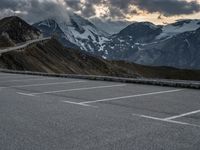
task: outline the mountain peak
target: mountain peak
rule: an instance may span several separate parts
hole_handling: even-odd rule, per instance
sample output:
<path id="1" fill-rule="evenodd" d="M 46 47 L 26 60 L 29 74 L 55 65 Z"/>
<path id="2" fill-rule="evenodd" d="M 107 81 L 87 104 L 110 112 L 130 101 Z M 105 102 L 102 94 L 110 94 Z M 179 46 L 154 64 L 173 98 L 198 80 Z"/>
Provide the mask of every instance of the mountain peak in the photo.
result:
<path id="1" fill-rule="evenodd" d="M 135 22 L 128 26 L 124 29 L 121 31 L 120 31 L 119 35 L 132 36 L 135 38 L 144 37 L 145 35 L 149 36 L 150 35 L 157 35 L 161 33 L 162 31 L 160 27 L 153 24 L 154 23 L 146 22 Z"/>
<path id="2" fill-rule="evenodd" d="M 2 21 L 20 21 L 24 22 L 24 20 L 17 16 L 8 16 L 10 17 L 6 17 L 2 19 L 0 20 Z"/>
<path id="3" fill-rule="evenodd" d="M 93 25 L 88 19 L 82 17 L 77 14 L 73 13 L 69 13 L 71 14 L 69 15 L 71 23 L 75 22 L 79 25 L 82 26 L 89 25 L 94 27 L 94 23 Z"/>
<path id="4" fill-rule="evenodd" d="M 115 20 L 107 19 L 103 19 L 96 17 L 92 17 L 94 18 L 90 18 L 90 21 L 96 26 L 100 29 L 106 32 L 111 35 L 119 33 L 120 31 L 132 23 L 132 22 L 127 21 L 123 20 Z"/>
<path id="5" fill-rule="evenodd" d="M 176 22 L 170 25 L 177 26 L 178 27 L 179 26 L 180 27 L 184 25 L 185 24 L 199 24 L 200 26 L 200 20 L 194 19 L 195 20 L 189 19 L 182 19 L 184 20 L 179 20 Z"/>
<path id="6" fill-rule="evenodd" d="M 39 30 L 34 27 L 30 25 L 20 18 L 16 16 L 10 16 L 12 17 L 7 17 L 3 19 L 0 20 L 0 35 L 6 35 L 11 40 L 15 43 L 26 42 L 24 41 L 35 39 L 40 37 L 40 33 Z"/>

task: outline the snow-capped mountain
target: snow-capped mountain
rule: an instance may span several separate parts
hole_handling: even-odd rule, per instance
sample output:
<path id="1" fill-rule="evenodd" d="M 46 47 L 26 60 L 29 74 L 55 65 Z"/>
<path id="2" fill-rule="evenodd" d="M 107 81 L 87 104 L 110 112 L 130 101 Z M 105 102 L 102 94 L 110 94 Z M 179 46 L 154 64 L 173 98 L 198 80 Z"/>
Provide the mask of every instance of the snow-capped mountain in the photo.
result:
<path id="1" fill-rule="evenodd" d="M 94 54 L 102 55 L 102 46 L 105 41 L 108 41 L 108 38 L 106 38 L 110 35 L 99 29 L 93 24 L 88 20 L 82 17 L 77 15 L 78 14 L 69 13 L 69 19 L 67 20 L 56 20 L 52 23 L 54 24 L 56 23 L 58 25 L 52 25 L 51 23 L 51 27 L 49 27 L 49 22 L 47 21 L 42 21 L 34 25 L 46 34 L 51 34 L 54 30 L 58 31 L 55 33 L 59 33 L 62 38 L 67 40 L 76 45 L 80 49 L 91 53 Z M 45 25 L 46 30 L 42 27 L 40 27 Z M 64 44 L 65 46 L 68 44 Z"/>
<path id="2" fill-rule="evenodd" d="M 41 21 L 32 25 L 41 31 L 44 37 L 55 36 L 63 45 L 63 46 L 71 48 L 77 48 L 75 49 L 80 48 L 75 44 L 70 42 L 66 37 L 65 33 L 64 33 L 56 22 L 55 20 L 51 19 L 46 19 L 48 20 Z"/>
<path id="3" fill-rule="evenodd" d="M 105 47 L 108 52 L 107 58 L 111 59 L 124 60 L 146 65 L 163 66 L 177 67 L 178 68 L 200 69 L 200 58 L 199 60 L 200 53 L 199 48 L 200 50 L 200 21 L 196 20 L 189 20 L 185 21 L 181 21 L 170 25 L 164 26 L 157 26 L 150 23 L 135 23 L 129 26 L 123 30 L 118 34 L 112 37 L 112 41 L 111 39 L 109 44 L 107 42 Z M 162 36 L 162 38 L 157 38 L 161 35 L 168 35 L 166 36 Z"/>
<path id="4" fill-rule="evenodd" d="M 181 33 L 189 31 L 194 31 L 198 29 L 199 27 L 200 29 L 200 20 L 181 20 L 177 22 L 172 24 L 167 25 L 162 27 L 162 33 L 155 38 L 157 39 L 161 39 L 168 38 Z"/>
<path id="5" fill-rule="evenodd" d="M 119 33 L 121 30 L 125 28 L 133 22 L 123 21 L 118 20 L 120 21 L 107 20 L 103 20 L 99 18 L 95 17 L 96 18 L 91 18 L 90 20 L 95 26 L 104 31 L 110 34 L 110 35 Z"/>
<path id="6" fill-rule="evenodd" d="M 197 30 L 200 26 L 200 20 L 182 20 L 175 23 L 164 26 L 158 26 L 148 22 L 136 22 L 129 25 L 118 33 L 113 35 L 110 35 L 101 30 L 88 20 L 81 17 L 75 14 L 69 14 L 69 20 L 60 21 L 56 20 L 51 23 L 43 21 L 44 22 L 37 23 L 37 28 L 39 28 L 43 33 L 47 34 L 47 32 L 52 34 L 54 30 L 61 35 L 59 36 L 67 41 L 74 44 L 80 49 L 102 57 L 108 59 L 120 60 L 124 60 L 138 63 L 148 65 L 167 66 L 183 68 L 196 68 L 200 69 L 200 63 L 196 57 L 200 55 L 198 51 L 200 49 L 199 44 L 200 43 L 198 33 L 199 35 L 199 30 Z M 42 26 L 45 26 L 50 28 L 43 29 Z M 49 27 L 49 24 L 55 24 Z M 193 37 L 197 37 L 197 39 L 193 39 Z"/>
<path id="7" fill-rule="evenodd" d="M 200 69 L 200 58 L 199 60 L 200 54 L 200 28 L 195 31 L 190 31 L 182 33 L 176 35 L 171 38 L 166 39 L 159 42 L 145 45 L 141 45 L 137 47 L 133 50 L 136 52 L 130 57 L 127 60 L 135 62 L 141 64 L 145 64 L 157 66 L 167 66 L 179 68 L 196 69 Z"/>
<path id="8" fill-rule="evenodd" d="M 106 51 L 107 56 L 103 56 L 109 59 L 118 59 L 122 60 L 125 59 L 130 56 L 130 52 L 134 53 L 136 51 L 131 51 L 140 44 L 149 43 L 154 41 L 155 37 L 159 35 L 162 31 L 161 27 L 148 22 L 137 22 L 139 23 L 134 23 L 130 25 L 121 31 L 117 34 L 113 35 L 111 38 L 109 42 L 104 43 L 104 51 Z"/>
<path id="9" fill-rule="evenodd" d="M 98 54 L 101 53 L 101 48 L 103 43 L 108 40 L 107 35 L 108 37 L 108 34 L 101 30 L 96 27 L 96 26 L 86 19 L 83 18 L 75 14 L 71 14 L 69 15 L 70 21 L 68 22 L 64 22 L 66 21 L 60 22 L 59 21 L 59 25 L 65 34 L 67 39 L 71 42 L 77 45 L 81 49 L 94 54 Z"/>

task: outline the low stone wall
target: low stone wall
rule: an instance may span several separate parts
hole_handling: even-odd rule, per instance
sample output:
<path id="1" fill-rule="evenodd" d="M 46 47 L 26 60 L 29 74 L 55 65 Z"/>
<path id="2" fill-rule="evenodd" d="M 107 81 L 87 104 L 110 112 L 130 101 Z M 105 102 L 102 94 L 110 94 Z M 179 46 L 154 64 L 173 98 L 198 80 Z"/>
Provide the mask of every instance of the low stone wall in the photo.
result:
<path id="1" fill-rule="evenodd" d="M 63 74 L 45 73 L 38 72 L 24 71 L 19 71 L 3 69 L 0 69 L 0 72 L 18 74 L 34 75 L 41 76 L 57 77 L 66 78 L 70 78 L 83 79 L 92 80 L 107 81 L 118 82 L 129 83 L 144 84 L 149 85 L 164 86 L 181 88 L 185 88 L 200 89 L 200 81 L 191 81 L 179 80 L 155 79 L 137 78 L 125 78 L 117 77 L 105 76 L 87 75 L 68 74 Z"/>

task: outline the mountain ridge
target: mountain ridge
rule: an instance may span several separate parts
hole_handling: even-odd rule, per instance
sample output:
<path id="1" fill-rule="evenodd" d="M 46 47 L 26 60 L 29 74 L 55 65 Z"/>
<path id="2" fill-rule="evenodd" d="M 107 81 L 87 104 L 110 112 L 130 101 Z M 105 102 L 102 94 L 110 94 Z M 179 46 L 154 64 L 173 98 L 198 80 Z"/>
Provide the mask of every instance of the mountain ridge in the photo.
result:
<path id="1" fill-rule="evenodd" d="M 57 38 L 65 47 L 76 49 L 80 49 L 87 52 L 99 57 L 110 60 L 122 60 L 137 63 L 142 65 L 161 66 L 166 66 L 185 69 L 200 69 L 198 56 L 200 55 L 198 51 L 199 47 L 198 33 L 196 29 L 200 28 L 200 20 L 182 20 L 178 22 L 164 26 L 158 26 L 153 24 L 149 22 L 134 22 L 118 33 L 110 36 L 106 34 L 100 30 L 93 24 L 89 21 L 75 14 L 71 14 L 71 18 L 66 21 L 61 21 L 58 23 L 54 20 L 45 20 L 33 25 L 39 29 L 44 36 L 53 36 Z M 16 44 L 8 38 L 10 37 L 4 35 L 4 38 L 0 37 L 1 41 L 6 41 L 4 46 Z M 194 35 L 195 39 L 191 40 Z"/>
<path id="2" fill-rule="evenodd" d="M 14 51 L 3 53 L 0 57 L 0 67 L 3 68 L 15 70 L 21 70 L 41 72 L 52 73 L 76 74 L 91 75 L 99 75 L 108 76 L 138 78 L 138 77 L 170 79 L 195 80 L 200 80 L 200 71 L 190 70 L 184 70 L 168 67 L 150 67 L 122 61 L 110 61 L 100 58 L 94 56 L 86 52 L 81 52 L 83 51 L 73 49 L 65 48 L 55 39 L 51 39 L 43 43 L 33 45 L 27 48 L 22 51 Z"/>
<path id="3" fill-rule="evenodd" d="M 20 18 L 16 16 L 11 16 L 13 17 L 7 17 L 0 20 L 0 36 L 4 38 L 4 39 L 6 38 L 13 42 L 13 43 L 18 44 L 16 43 L 26 42 L 27 40 L 31 40 L 39 38 L 41 35 L 40 31 L 36 28 L 30 25 Z"/>

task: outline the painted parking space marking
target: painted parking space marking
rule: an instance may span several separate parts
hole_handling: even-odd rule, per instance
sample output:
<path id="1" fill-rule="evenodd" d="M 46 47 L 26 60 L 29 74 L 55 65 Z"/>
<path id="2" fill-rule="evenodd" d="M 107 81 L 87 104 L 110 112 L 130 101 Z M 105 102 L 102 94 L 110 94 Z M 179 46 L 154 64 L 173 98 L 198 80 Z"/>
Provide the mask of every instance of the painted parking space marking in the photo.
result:
<path id="1" fill-rule="evenodd" d="M 19 94 L 29 96 L 33 96 L 46 94 L 59 93 L 65 92 L 78 91 L 88 90 L 99 89 L 108 88 L 119 87 L 126 86 L 126 84 L 114 84 L 116 85 L 101 86 L 90 87 L 82 88 L 77 88 L 64 90 L 52 91 L 43 92 L 37 93 L 30 93 L 16 92 Z"/>
<path id="2" fill-rule="evenodd" d="M 170 119 L 160 118 L 150 116 L 138 114 L 132 114 L 133 116 L 137 116 L 138 117 L 152 120 L 164 122 L 175 124 L 179 125 L 183 125 L 192 127 L 196 127 L 200 128 L 200 125 L 194 124 L 183 122 L 171 120 Z"/>
<path id="3" fill-rule="evenodd" d="M 67 101 L 66 100 L 62 102 L 75 105 L 85 106 L 83 107 L 89 107 L 98 108 L 98 106 L 91 105 L 87 104 L 82 104 L 77 102 Z"/>
<path id="4" fill-rule="evenodd" d="M 200 110 L 195 110 L 197 111 L 194 111 L 182 114 L 170 117 L 164 119 L 167 120 L 171 120 L 183 117 L 195 114 L 200 113 Z"/>
<path id="5" fill-rule="evenodd" d="M 102 102 L 111 101 L 125 99 L 139 97 L 145 96 L 156 95 L 168 93 L 179 92 L 184 90 L 182 89 L 174 89 L 176 90 L 172 90 L 162 91 L 154 92 L 142 94 L 132 95 L 120 97 L 111 98 L 103 99 L 98 100 L 90 101 L 81 102 L 81 104 L 86 104 L 95 103 Z"/>
<path id="6" fill-rule="evenodd" d="M 55 82 L 51 83 L 37 84 L 23 85 L 10 86 L 6 87 L 1 87 L 4 88 L 15 88 L 30 87 L 37 87 L 41 86 L 54 85 L 62 85 L 66 84 L 79 83 L 87 82 L 88 81 L 77 80 L 79 81 L 75 81 L 63 82 Z"/>

